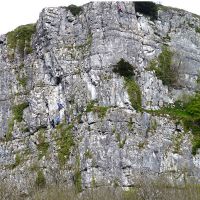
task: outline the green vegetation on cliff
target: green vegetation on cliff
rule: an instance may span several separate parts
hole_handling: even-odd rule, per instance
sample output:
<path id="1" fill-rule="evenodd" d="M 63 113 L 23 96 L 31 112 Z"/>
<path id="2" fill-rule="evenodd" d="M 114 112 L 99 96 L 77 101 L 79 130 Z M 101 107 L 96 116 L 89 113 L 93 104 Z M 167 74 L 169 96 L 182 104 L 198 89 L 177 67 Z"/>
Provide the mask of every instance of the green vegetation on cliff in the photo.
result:
<path id="1" fill-rule="evenodd" d="M 66 7 L 67 10 L 71 10 L 69 11 L 75 16 L 79 15 L 82 10 L 82 7 L 74 5 L 68 5 L 70 6 Z"/>
<path id="2" fill-rule="evenodd" d="M 157 20 L 158 16 L 158 5 L 153 2 L 143 1 L 139 2 L 135 2 L 135 11 L 143 14 L 150 17 L 151 20 Z"/>
<path id="3" fill-rule="evenodd" d="M 106 106 L 97 106 L 95 105 L 95 101 L 91 101 L 87 104 L 86 111 L 87 112 L 92 112 L 97 113 L 99 118 L 101 118 L 101 119 L 105 117 L 106 114 L 108 109 L 110 108 Z"/>
<path id="4" fill-rule="evenodd" d="M 71 152 L 71 149 L 75 144 L 73 137 L 72 132 L 73 125 L 72 124 L 68 126 L 63 123 L 61 123 L 56 127 L 57 131 L 60 135 L 60 136 L 57 140 L 57 144 L 59 148 L 58 151 L 58 156 L 59 164 L 62 166 L 64 166 L 66 162 L 66 161 L 69 157 Z"/>
<path id="5" fill-rule="evenodd" d="M 163 46 L 162 51 L 159 55 L 157 59 L 150 62 L 149 70 L 154 70 L 156 75 L 158 78 L 159 79 L 163 81 L 161 82 L 165 85 L 170 86 L 168 87 L 173 87 L 177 85 L 177 82 L 178 76 L 177 68 L 174 64 L 173 66 L 172 59 L 173 53 L 167 46 Z"/>
<path id="6" fill-rule="evenodd" d="M 7 132 L 5 136 L 6 141 L 7 141 L 11 140 L 12 136 L 12 135 L 14 124 L 15 119 L 18 122 L 22 122 L 23 118 L 23 110 L 29 106 L 28 102 L 26 102 L 16 105 L 13 106 L 12 109 L 13 116 L 8 120 L 8 128 Z"/>
<path id="7" fill-rule="evenodd" d="M 26 102 L 13 106 L 12 110 L 13 112 L 14 118 L 17 122 L 21 122 L 23 119 L 23 110 L 29 106 L 28 102 Z"/>
<path id="8" fill-rule="evenodd" d="M 8 128 L 7 132 L 5 136 L 6 141 L 10 141 L 12 139 L 12 135 L 14 124 L 14 118 L 13 117 L 9 119 L 8 122 Z"/>
<path id="9" fill-rule="evenodd" d="M 46 184 L 46 180 L 44 174 L 42 170 L 38 170 L 40 171 L 37 171 L 37 176 L 35 182 L 35 183 L 37 187 L 44 187 Z"/>
<path id="10" fill-rule="evenodd" d="M 40 129 L 38 136 L 38 141 L 37 148 L 39 152 L 38 160 L 39 159 L 40 159 L 47 154 L 48 149 L 49 147 L 49 143 L 44 140 L 46 140 L 45 135 L 45 131 L 44 129 Z"/>
<path id="11" fill-rule="evenodd" d="M 191 131 L 192 135 L 193 133 L 192 146 L 192 154 L 195 155 L 200 147 L 200 95 L 198 92 L 197 94 L 193 96 L 187 97 L 182 98 L 183 100 L 176 101 L 175 103 L 166 107 L 164 107 L 159 110 L 155 111 L 150 111 L 155 114 L 162 115 L 168 114 L 169 115 L 173 118 L 178 120 L 181 121 L 186 131 Z"/>
<path id="12" fill-rule="evenodd" d="M 76 158 L 75 169 L 74 176 L 74 180 L 75 188 L 77 192 L 81 192 L 82 190 L 82 180 L 80 166 L 80 158 L 79 154 Z"/>
<path id="13" fill-rule="evenodd" d="M 24 25 L 20 26 L 14 30 L 10 32 L 7 33 L 7 44 L 9 48 L 15 50 L 17 47 L 17 49 L 22 57 L 26 54 L 28 54 L 32 52 L 32 48 L 30 42 L 31 44 L 31 38 L 34 33 L 35 33 L 36 29 L 36 25 L 34 24 L 26 24 L 28 25 Z"/>
<path id="14" fill-rule="evenodd" d="M 141 93 L 139 85 L 135 82 L 135 80 L 127 78 L 125 78 L 125 86 L 126 86 L 129 97 L 129 99 L 133 108 L 138 111 L 142 110 L 141 109 L 142 104 Z"/>
<path id="15" fill-rule="evenodd" d="M 142 110 L 141 109 L 142 103 L 140 87 L 139 86 L 134 79 L 135 72 L 134 74 L 135 67 L 134 67 L 123 59 L 121 59 L 117 64 L 113 66 L 113 72 L 118 74 L 124 77 L 125 82 L 125 86 L 127 89 L 127 90 L 132 107 L 138 111 Z"/>

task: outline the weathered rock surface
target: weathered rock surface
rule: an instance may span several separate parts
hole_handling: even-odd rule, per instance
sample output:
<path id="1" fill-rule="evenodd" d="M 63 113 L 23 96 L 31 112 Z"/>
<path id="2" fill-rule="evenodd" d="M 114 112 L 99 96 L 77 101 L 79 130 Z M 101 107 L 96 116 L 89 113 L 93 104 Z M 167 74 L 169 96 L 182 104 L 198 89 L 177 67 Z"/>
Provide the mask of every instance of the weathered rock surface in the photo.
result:
<path id="1" fill-rule="evenodd" d="M 97 185 L 117 183 L 122 186 L 127 187 L 133 185 L 137 175 L 144 174 L 155 177 L 164 174 L 178 181 L 200 180 L 200 155 L 192 156 L 191 151 L 191 142 L 192 134 L 184 132 L 183 127 L 177 127 L 176 121 L 166 117 L 157 116 L 144 112 L 135 111 L 132 106 L 125 85 L 124 78 L 113 72 L 113 66 L 122 58 L 135 67 L 135 78 L 141 90 L 143 108 L 155 110 L 176 100 L 185 94 L 194 92 L 197 87 L 197 80 L 200 68 L 200 33 L 196 32 L 195 27 L 200 27 L 200 19 L 187 12 L 173 9 L 159 10 L 158 20 L 153 22 L 147 17 L 135 12 L 134 2 L 120 2 L 123 12 L 118 14 L 116 2 L 94 2 L 84 5 L 80 15 L 73 16 L 71 12 L 64 7 L 43 9 L 38 20 L 35 33 L 32 38 L 33 52 L 22 58 L 16 50 L 14 60 L 9 60 L 8 53 L 7 40 L 5 35 L 0 37 L 0 128 L 0 180 L 12 180 L 22 187 L 26 186 L 25 182 L 35 181 L 38 170 L 42 170 L 47 181 L 64 181 L 71 182 L 76 181 L 76 172 L 81 171 L 82 187 L 90 187 L 94 180 Z M 174 63 L 179 63 L 179 87 L 174 89 L 166 87 L 156 76 L 154 72 L 147 70 L 150 61 L 160 54 L 163 44 L 167 44 L 174 53 Z M 71 153 L 69 157 L 65 154 L 64 165 L 60 164 L 58 152 L 63 150 L 59 143 L 61 139 L 59 128 L 53 129 L 49 122 L 58 115 L 63 125 L 73 125 L 71 132 L 73 136 L 74 145 L 70 149 Z M 13 117 L 12 105 L 18 105 L 24 102 L 28 102 L 28 106 L 23 111 L 23 118 L 22 122 L 14 120 L 10 139 L 6 141 L 5 137 L 9 130 L 9 123 Z M 27 85 L 20 85 L 18 77 L 21 73 L 27 77 Z M 42 133 L 48 148 L 44 151 L 39 148 Z M 95 103 L 96 111 L 87 110 L 88 105 Z M 58 111 L 58 102 L 65 107 Z M 100 109 L 106 109 L 105 113 Z M 19 67 L 23 62 L 23 67 Z"/>

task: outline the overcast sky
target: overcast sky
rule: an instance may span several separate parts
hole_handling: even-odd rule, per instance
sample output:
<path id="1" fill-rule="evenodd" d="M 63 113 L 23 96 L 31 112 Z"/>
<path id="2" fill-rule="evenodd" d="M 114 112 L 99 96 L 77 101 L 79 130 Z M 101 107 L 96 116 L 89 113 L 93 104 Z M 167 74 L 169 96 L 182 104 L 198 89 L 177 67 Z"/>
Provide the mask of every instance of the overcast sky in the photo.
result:
<path id="1" fill-rule="evenodd" d="M 47 7 L 54 6 L 52 7 L 61 6 L 67 6 L 71 4 L 80 5 L 81 5 L 90 1 L 87 0 L 3 0 L 1 1 L 0 20 L 0 34 L 3 34 L 14 29 L 15 28 L 20 25 L 31 23 L 35 23 L 37 20 L 42 9 L 42 8 Z M 200 0 L 156 0 L 154 1 L 159 2 L 165 5 L 184 9 L 189 11 L 200 15 Z"/>

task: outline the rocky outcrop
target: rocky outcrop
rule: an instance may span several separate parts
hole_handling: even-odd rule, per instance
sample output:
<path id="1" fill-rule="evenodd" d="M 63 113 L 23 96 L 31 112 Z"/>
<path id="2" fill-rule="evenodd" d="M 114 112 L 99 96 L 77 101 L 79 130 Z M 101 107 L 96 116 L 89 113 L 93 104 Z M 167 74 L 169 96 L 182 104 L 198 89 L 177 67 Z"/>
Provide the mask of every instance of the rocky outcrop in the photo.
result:
<path id="1" fill-rule="evenodd" d="M 153 21 L 139 13 L 135 12 L 134 2 L 119 2 L 123 12 L 118 12 L 116 2 L 92 2 L 83 6 L 79 14 L 74 16 L 69 9 L 63 7 L 43 9 L 36 26 L 36 32 L 32 36 L 31 45 L 34 50 L 21 54 L 18 47 L 12 48 L 6 35 L 0 36 L 0 62 L 1 66 L 0 75 L 0 125 L 1 129 L 0 136 L 0 176 L 2 180 L 11 180 L 21 187 L 27 186 L 24 182 L 35 181 L 43 173 L 47 182 L 60 181 L 74 182 L 80 188 L 91 187 L 94 181 L 97 186 L 103 184 L 118 184 L 125 187 L 133 186 L 138 175 L 144 174 L 154 177 L 164 175 L 180 182 L 194 179 L 199 180 L 200 157 L 191 155 L 191 132 L 185 132 L 182 126 L 168 116 L 161 116 L 151 112 L 176 101 L 186 94 L 193 94 L 198 88 L 197 82 L 200 63 L 200 35 L 196 28 L 200 26 L 199 18 L 185 11 L 160 7 L 158 15 L 158 19 Z M 162 51 L 164 44 L 173 52 L 173 64 L 177 70 L 177 87 L 166 86 L 156 75 L 155 70 L 149 70 L 150 62 L 156 58 Z M 126 78 L 113 71 L 113 67 L 122 59 L 134 66 L 134 83 L 140 88 L 142 109 L 135 110 L 130 97 L 131 90 L 127 90 Z M 53 118 L 61 123 L 53 129 L 51 123 Z M 58 103 L 62 104 L 62 108 L 58 108 Z"/>

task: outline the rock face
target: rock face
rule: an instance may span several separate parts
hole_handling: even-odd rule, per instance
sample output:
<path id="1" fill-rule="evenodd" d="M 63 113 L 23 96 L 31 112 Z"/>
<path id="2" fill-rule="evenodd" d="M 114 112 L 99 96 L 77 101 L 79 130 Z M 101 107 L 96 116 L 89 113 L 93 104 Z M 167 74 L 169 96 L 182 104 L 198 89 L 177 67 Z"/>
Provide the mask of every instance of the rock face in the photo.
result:
<path id="1" fill-rule="evenodd" d="M 194 93 L 198 87 L 197 81 L 200 68 L 200 34 L 195 28 L 200 26 L 200 19 L 185 11 L 168 8 L 158 10 L 158 19 L 153 21 L 139 13 L 135 12 L 134 2 L 119 2 L 123 12 L 118 12 L 116 2 L 92 2 L 83 6 L 81 12 L 74 16 L 69 9 L 63 7 L 43 9 L 36 26 L 36 32 L 32 36 L 31 44 L 34 51 L 28 54 L 20 55 L 19 49 L 10 49 L 6 35 L 0 36 L 0 117 L 0 176 L 2 180 L 10 180 L 17 183 L 21 187 L 26 187 L 25 182 L 35 181 L 42 172 L 47 182 L 58 181 L 73 182 L 81 188 L 91 187 L 94 182 L 97 186 L 103 184 L 118 184 L 125 187 L 134 185 L 136 177 L 143 174 L 155 177 L 164 175 L 180 182 L 187 181 L 194 179 L 200 180 L 200 156 L 198 152 L 194 157 L 191 153 L 191 143 L 192 135 L 185 132 L 182 126 L 168 116 L 158 116 L 144 110 L 156 110 L 166 105 L 174 102 L 185 94 Z M 167 45 L 173 52 L 173 63 L 178 66 L 178 87 L 168 87 L 156 76 L 155 71 L 148 70 L 150 61 L 156 58 L 162 51 L 163 45 Z M 141 93 L 143 111 L 133 109 L 125 82 L 125 78 L 113 72 L 113 66 L 118 63 L 122 59 L 134 66 L 135 80 L 140 89 Z M 61 123 L 52 129 L 51 121 L 56 118 Z M 63 104 L 59 110 L 58 103 Z M 11 52 L 13 57 L 8 56 Z"/>

